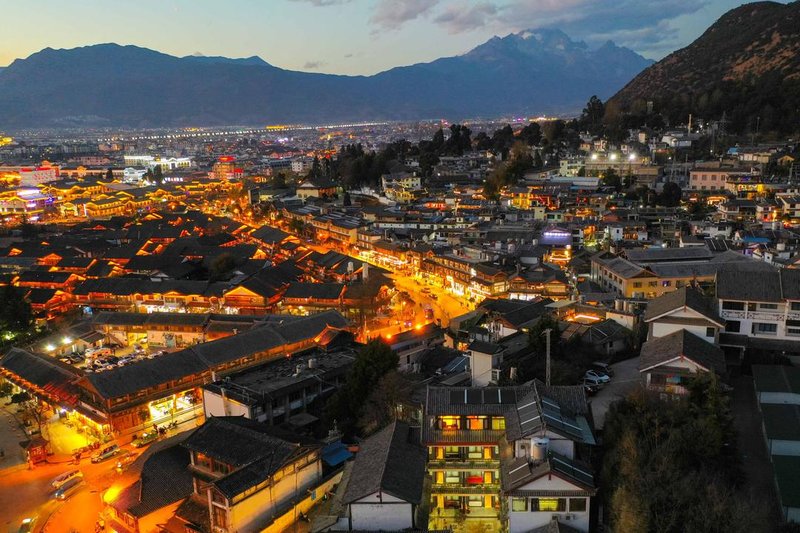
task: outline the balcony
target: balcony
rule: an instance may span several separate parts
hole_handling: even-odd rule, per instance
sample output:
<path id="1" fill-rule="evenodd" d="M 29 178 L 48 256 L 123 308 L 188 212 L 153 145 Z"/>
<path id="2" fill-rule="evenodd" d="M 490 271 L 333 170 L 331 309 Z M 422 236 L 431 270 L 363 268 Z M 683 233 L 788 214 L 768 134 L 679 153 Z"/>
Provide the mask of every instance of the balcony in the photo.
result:
<path id="1" fill-rule="evenodd" d="M 495 494 L 500 491 L 500 483 L 469 484 L 465 482 L 457 483 L 435 483 L 431 485 L 431 494 L 469 495 Z"/>
<path id="2" fill-rule="evenodd" d="M 500 464 L 500 459 L 479 459 L 457 458 L 446 458 L 444 459 L 429 459 L 428 464 L 428 469 L 498 469 Z"/>

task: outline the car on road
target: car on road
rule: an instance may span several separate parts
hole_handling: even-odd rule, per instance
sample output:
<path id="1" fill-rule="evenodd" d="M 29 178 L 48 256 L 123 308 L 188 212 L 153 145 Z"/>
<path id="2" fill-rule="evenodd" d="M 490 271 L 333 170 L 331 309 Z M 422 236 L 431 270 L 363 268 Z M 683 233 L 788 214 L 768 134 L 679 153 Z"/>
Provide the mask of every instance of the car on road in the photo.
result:
<path id="1" fill-rule="evenodd" d="M 582 385 L 587 396 L 592 396 L 598 393 L 602 389 L 602 385 L 595 380 L 586 378 L 582 378 L 578 383 L 578 385 Z"/>
<path id="2" fill-rule="evenodd" d="M 112 444 L 104 447 L 91 456 L 91 463 L 98 463 L 106 460 L 116 455 L 121 451 L 117 444 Z"/>
<path id="3" fill-rule="evenodd" d="M 598 373 L 611 377 L 615 374 L 612 368 L 608 363 L 600 362 L 596 361 L 591 364 L 591 369 Z"/>
<path id="4" fill-rule="evenodd" d="M 151 432 L 146 432 L 144 433 L 132 442 L 132 445 L 137 448 L 140 448 L 158 439 L 158 432 L 153 431 Z"/>
<path id="5" fill-rule="evenodd" d="M 83 482 L 83 477 L 79 478 L 73 478 L 53 493 L 53 498 L 61 501 L 65 500 L 80 488 Z"/>
<path id="6" fill-rule="evenodd" d="M 83 475 L 82 471 L 78 469 L 74 469 L 67 471 L 55 478 L 51 483 L 51 487 L 54 489 L 58 489 L 74 479 L 82 479 Z"/>
<path id="7" fill-rule="evenodd" d="M 589 386 L 595 388 L 599 391 L 606 383 L 595 377 L 589 376 L 584 376 L 582 380 L 583 387 Z"/>
<path id="8" fill-rule="evenodd" d="M 587 370 L 585 374 L 584 373 L 584 378 L 591 378 L 596 380 L 604 384 L 608 383 L 612 380 L 608 375 L 602 374 L 594 370 Z"/>
<path id="9" fill-rule="evenodd" d="M 29 517 L 24 519 L 23 519 L 18 530 L 21 533 L 28 533 L 32 532 L 35 524 L 37 520 L 37 517 Z"/>

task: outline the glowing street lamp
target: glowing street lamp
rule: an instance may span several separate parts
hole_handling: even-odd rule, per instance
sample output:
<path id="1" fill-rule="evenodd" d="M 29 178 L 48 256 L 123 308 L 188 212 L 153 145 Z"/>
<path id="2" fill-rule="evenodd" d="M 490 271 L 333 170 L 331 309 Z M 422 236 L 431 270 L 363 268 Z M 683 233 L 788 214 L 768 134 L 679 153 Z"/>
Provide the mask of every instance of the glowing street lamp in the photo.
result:
<path id="1" fill-rule="evenodd" d="M 615 153 L 611 153 L 609 157 L 611 161 L 616 161 L 617 157 L 617 154 Z"/>

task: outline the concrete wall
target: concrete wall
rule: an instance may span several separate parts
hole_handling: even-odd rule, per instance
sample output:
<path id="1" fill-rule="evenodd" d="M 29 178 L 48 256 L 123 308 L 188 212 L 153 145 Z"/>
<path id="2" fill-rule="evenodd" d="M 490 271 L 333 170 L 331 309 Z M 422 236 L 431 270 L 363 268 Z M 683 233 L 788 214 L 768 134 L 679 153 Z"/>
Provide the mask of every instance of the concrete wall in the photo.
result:
<path id="1" fill-rule="evenodd" d="M 222 396 L 210 391 L 203 389 L 203 404 L 204 412 L 206 417 L 215 416 L 243 416 L 246 418 L 251 418 L 250 407 L 235 401 L 230 398 L 226 398 L 223 400 Z"/>
<path id="2" fill-rule="evenodd" d="M 413 517 L 414 509 L 413 505 L 400 499 L 384 493 L 375 493 L 349 505 L 349 511 L 352 522 L 351 529 L 356 530 L 368 530 L 397 531 L 413 527 Z"/>
<path id="3" fill-rule="evenodd" d="M 295 473 L 288 474 L 271 488 L 266 488 L 232 506 L 229 512 L 230 523 L 232 524 L 231 530 L 246 531 L 253 531 L 256 523 L 264 521 L 267 516 L 271 516 L 276 509 L 293 499 L 304 494 L 307 488 L 313 487 L 322 477 L 320 459 Z"/>

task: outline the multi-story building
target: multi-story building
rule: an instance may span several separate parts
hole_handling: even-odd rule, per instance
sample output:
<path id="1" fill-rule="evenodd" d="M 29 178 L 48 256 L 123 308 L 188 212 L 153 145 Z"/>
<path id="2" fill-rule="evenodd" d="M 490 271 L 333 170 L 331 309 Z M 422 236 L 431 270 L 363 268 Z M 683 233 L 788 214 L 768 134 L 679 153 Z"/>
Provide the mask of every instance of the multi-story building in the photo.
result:
<path id="1" fill-rule="evenodd" d="M 719 343 L 726 345 L 746 346 L 749 340 L 756 347 L 768 347 L 775 341 L 800 341 L 800 270 L 794 269 L 769 270 L 756 272 L 739 268 L 738 270 L 721 270 L 716 277 L 716 296 L 719 314 L 726 322 L 725 333 Z"/>
<path id="2" fill-rule="evenodd" d="M 566 521 L 580 531 L 588 531 L 590 526 L 590 499 L 597 492 L 591 469 L 579 460 L 595 442 L 588 416 L 588 408 L 582 387 L 549 387 L 537 381 L 523 386 L 476 388 L 428 388 L 423 425 L 423 444 L 428 447 L 428 468 L 432 481 L 430 529 L 442 529 L 462 520 L 495 523 L 496 527 L 507 526 L 512 533 L 520 533 L 546 525 L 554 519 Z"/>
<path id="3" fill-rule="evenodd" d="M 241 417 L 212 417 L 185 440 L 183 446 L 190 451 L 191 462 L 189 468 L 193 477 L 193 494 L 178 508 L 177 515 L 185 524 L 185 530 L 230 533 L 241 531 L 263 531 L 269 528 L 279 531 L 297 521 L 299 513 L 306 512 L 315 502 L 311 495 L 317 491 L 322 495 L 330 486 L 323 477 L 320 445 L 314 442 Z"/>

